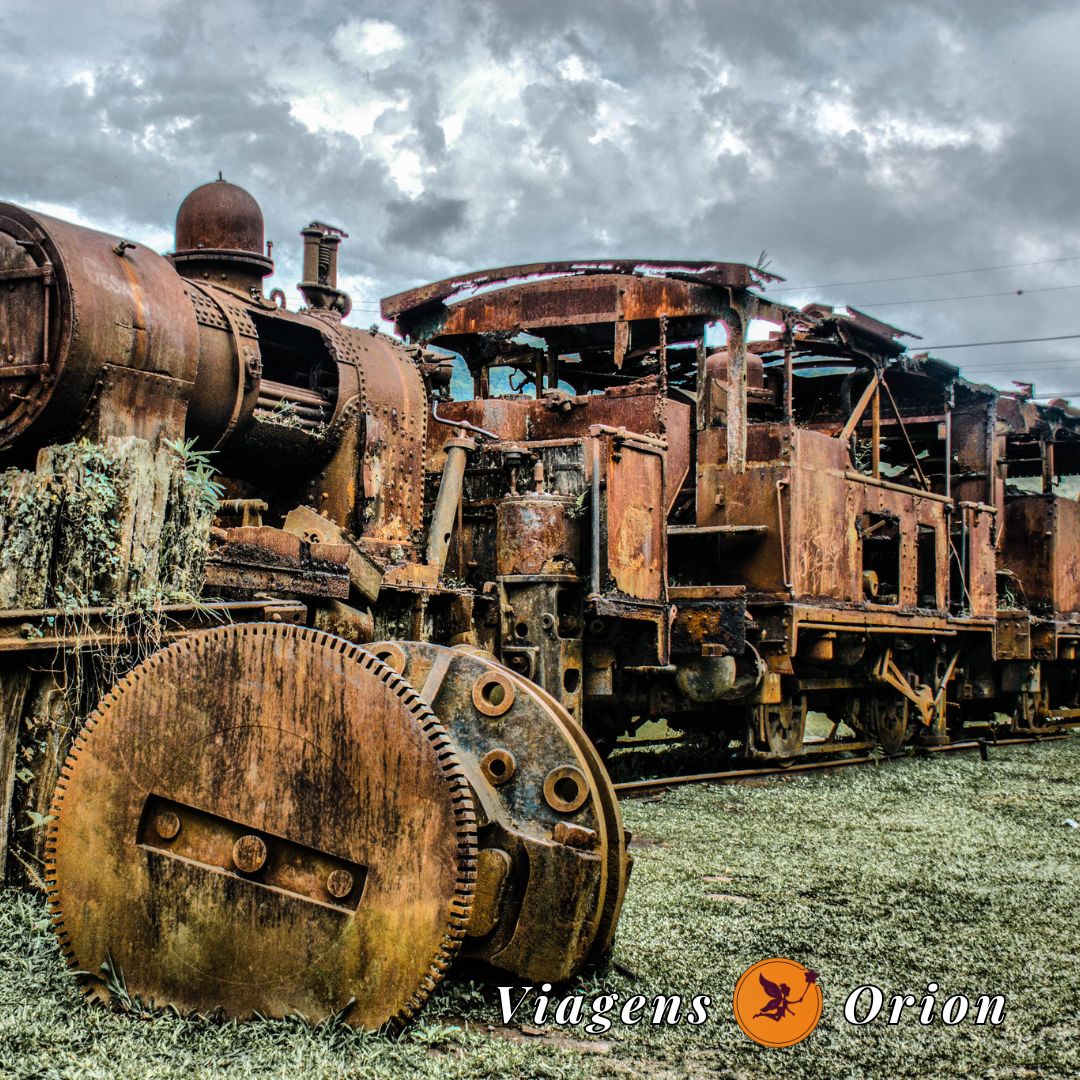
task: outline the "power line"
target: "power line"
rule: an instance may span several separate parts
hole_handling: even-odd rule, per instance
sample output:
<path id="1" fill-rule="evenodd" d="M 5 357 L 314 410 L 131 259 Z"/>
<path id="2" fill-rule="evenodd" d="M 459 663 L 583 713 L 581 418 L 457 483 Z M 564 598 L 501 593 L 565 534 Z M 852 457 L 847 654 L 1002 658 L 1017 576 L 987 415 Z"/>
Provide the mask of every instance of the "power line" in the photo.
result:
<path id="1" fill-rule="evenodd" d="M 1075 339 L 1080 339 L 1080 333 L 1061 335 L 1020 339 L 1011 339 L 965 343 L 956 343 L 941 345 L 918 346 L 918 353 L 949 349 L 993 346 Z"/>
<path id="2" fill-rule="evenodd" d="M 878 308 L 882 307 L 914 305 L 963 300 L 969 300 L 987 298 L 997 298 L 1011 296 L 1022 296 L 1032 293 L 1038 293 L 1062 291 L 1080 288 L 1080 284 L 1069 284 L 1071 285 L 1053 286 L 964 295 L 881 302 L 875 301 L 864 301 L 859 304 L 860 308 Z"/>
<path id="3" fill-rule="evenodd" d="M 866 279 L 858 281 L 808 285 L 785 286 L 771 290 L 773 292 L 781 292 L 850 287 L 868 284 L 888 283 L 993 271 L 1052 264 L 1080 260 L 1080 255 L 1073 256 L 1002 265 L 909 275 L 876 279 Z"/>
<path id="4" fill-rule="evenodd" d="M 1067 361 L 1048 363 L 1025 361 L 1023 365 L 1024 373 L 1033 372 L 1046 372 L 1060 370 L 1070 370 L 1080 368 L 1080 361 L 1075 358 Z M 987 372 L 998 371 L 1008 371 L 1016 368 L 1017 364 L 1013 361 L 1001 364 L 982 364 L 974 363 L 964 366 L 964 370 L 969 371 Z"/>

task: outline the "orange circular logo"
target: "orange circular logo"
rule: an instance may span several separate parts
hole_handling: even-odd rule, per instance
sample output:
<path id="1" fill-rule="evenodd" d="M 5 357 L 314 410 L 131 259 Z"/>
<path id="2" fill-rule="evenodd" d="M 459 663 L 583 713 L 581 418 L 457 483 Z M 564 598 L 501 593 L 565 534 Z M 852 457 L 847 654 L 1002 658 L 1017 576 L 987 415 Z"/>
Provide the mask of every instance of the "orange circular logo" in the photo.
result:
<path id="1" fill-rule="evenodd" d="M 791 960 L 783 958 L 770 958 L 754 964 L 741 976 L 736 985 L 733 1000 L 735 1018 L 744 1033 L 760 1045 L 779 1048 L 795 1045 L 811 1034 L 819 1022 L 823 1008 L 823 998 L 817 973 Z"/>

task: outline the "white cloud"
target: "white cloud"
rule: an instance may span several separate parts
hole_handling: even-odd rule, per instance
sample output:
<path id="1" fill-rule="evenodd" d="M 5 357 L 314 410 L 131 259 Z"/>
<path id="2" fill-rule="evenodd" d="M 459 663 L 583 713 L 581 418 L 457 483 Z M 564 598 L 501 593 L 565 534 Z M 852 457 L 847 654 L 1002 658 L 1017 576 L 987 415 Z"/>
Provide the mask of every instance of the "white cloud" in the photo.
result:
<path id="1" fill-rule="evenodd" d="M 338 27 L 333 36 L 332 41 L 335 51 L 345 60 L 365 67 L 371 60 L 402 49 L 408 40 L 395 24 L 383 20 L 365 19 L 361 20 L 351 20 Z"/>
<path id="2" fill-rule="evenodd" d="M 572 54 L 558 63 L 557 68 L 562 77 L 568 81 L 575 82 L 584 81 L 596 75 L 595 65 L 586 65 L 582 58 L 576 54 Z"/>

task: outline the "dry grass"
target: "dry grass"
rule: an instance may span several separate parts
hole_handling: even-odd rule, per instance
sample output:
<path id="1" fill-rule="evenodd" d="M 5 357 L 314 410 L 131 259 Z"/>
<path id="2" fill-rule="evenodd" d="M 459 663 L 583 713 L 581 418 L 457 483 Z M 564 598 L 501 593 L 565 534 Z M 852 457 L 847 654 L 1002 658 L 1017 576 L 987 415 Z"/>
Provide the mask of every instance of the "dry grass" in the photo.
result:
<path id="1" fill-rule="evenodd" d="M 422 1024 L 397 1040 L 290 1021 L 222 1025 L 167 1016 L 144 1022 L 82 1005 L 60 963 L 38 899 L 10 893 L 0 897 L 0 1074 L 23 1077 L 480 1077 L 835 1077 L 1080 1076 L 1080 931 L 1076 917 L 1080 871 L 1080 830 L 1063 826 L 1064 818 L 1080 818 L 1080 740 L 994 751 L 987 766 L 969 756 L 935 758 L 753 786 L 686 789 L 625 807 L 637 858 L 616 954 L 635 976 L 611 972 L 598 982 L 622 994 L 709 993 L 715 1000 L 709 1024 L 694 1029 L 616 1028 L 598 1040 L 570 1030 L 572 1040 L 492 1038 L 485 1027 L 500 1023 L 494 991 L 459 977 L 436 996 Z M 749 964 L 768 955 L 788 955 L 820 971 L 827 1009 L 817 1032 L 799 1047 L 772 1052 L 748 1043 L 733 1023 L 728 1002 L 736 977 Z M 999 992 L 1008 995 L 1007 1021 L 999 1028 L 919 1026 L 913 1016 L 897 1026 L 850 1027 L 841 1016 L 847 990 L 869 980 L 889 991 L 920 993 L 930 979 L 941 983 L 941 994 Z"/>

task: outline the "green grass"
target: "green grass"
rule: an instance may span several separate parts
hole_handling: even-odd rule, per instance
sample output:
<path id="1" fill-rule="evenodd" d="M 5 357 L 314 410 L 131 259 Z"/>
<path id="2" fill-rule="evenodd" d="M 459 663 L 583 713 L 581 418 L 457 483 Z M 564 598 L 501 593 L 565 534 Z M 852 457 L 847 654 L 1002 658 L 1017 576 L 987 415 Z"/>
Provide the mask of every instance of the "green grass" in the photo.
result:
<path id="1" fill-rule="evenodd" d="M 1080 739 L 1039 746 L 992 750 L 989 765 L 974 755 L 944 756 L 747 786 L 676 789 L 654 802 L 628 802 L 624 815 L 635 836 L 636 861 L 615 955 L 633 975 L 616 971 L 592 979 L 621 994 L 708 993 L 714 1000 L 708 1024 L 693 1029 L 614 1028 L 605 1035 L 506 1039 L 486 1033 L 501 1023 L 493 989 L 459 978 L 444 984 L 419 1026 L 396 1039 L 286 1021 L 221 1025 L 170 1016 L 142 1020 L 83 1005 L 59 959 L 39 897 L 0 893 L 0 1075 L 17 1077 L 420 1077 L 841 1077 L 1080 1076 L 1080 831 L 1062 826 L 1064 818 L 1080 818 Z M 740 972 L 770 955 L 789 956 L 819 971 L 826 1004 L 821 1025 L 805 1043 L 787 1050 L 760 1049 L 740 1034 L 730 1013 L 730 993 Z M 913 1014 L 891 1028 L 880 1022 L 856 1029 L 842 1019 L 843 1000 L 851 988 L 870 981 L 891 992 L 921 993 L 930 980 L 940 983 L 939 1002 L 951 993 L 1006 993 L 1007 1019 L 999 1028 L 919 1026 Z"/>

